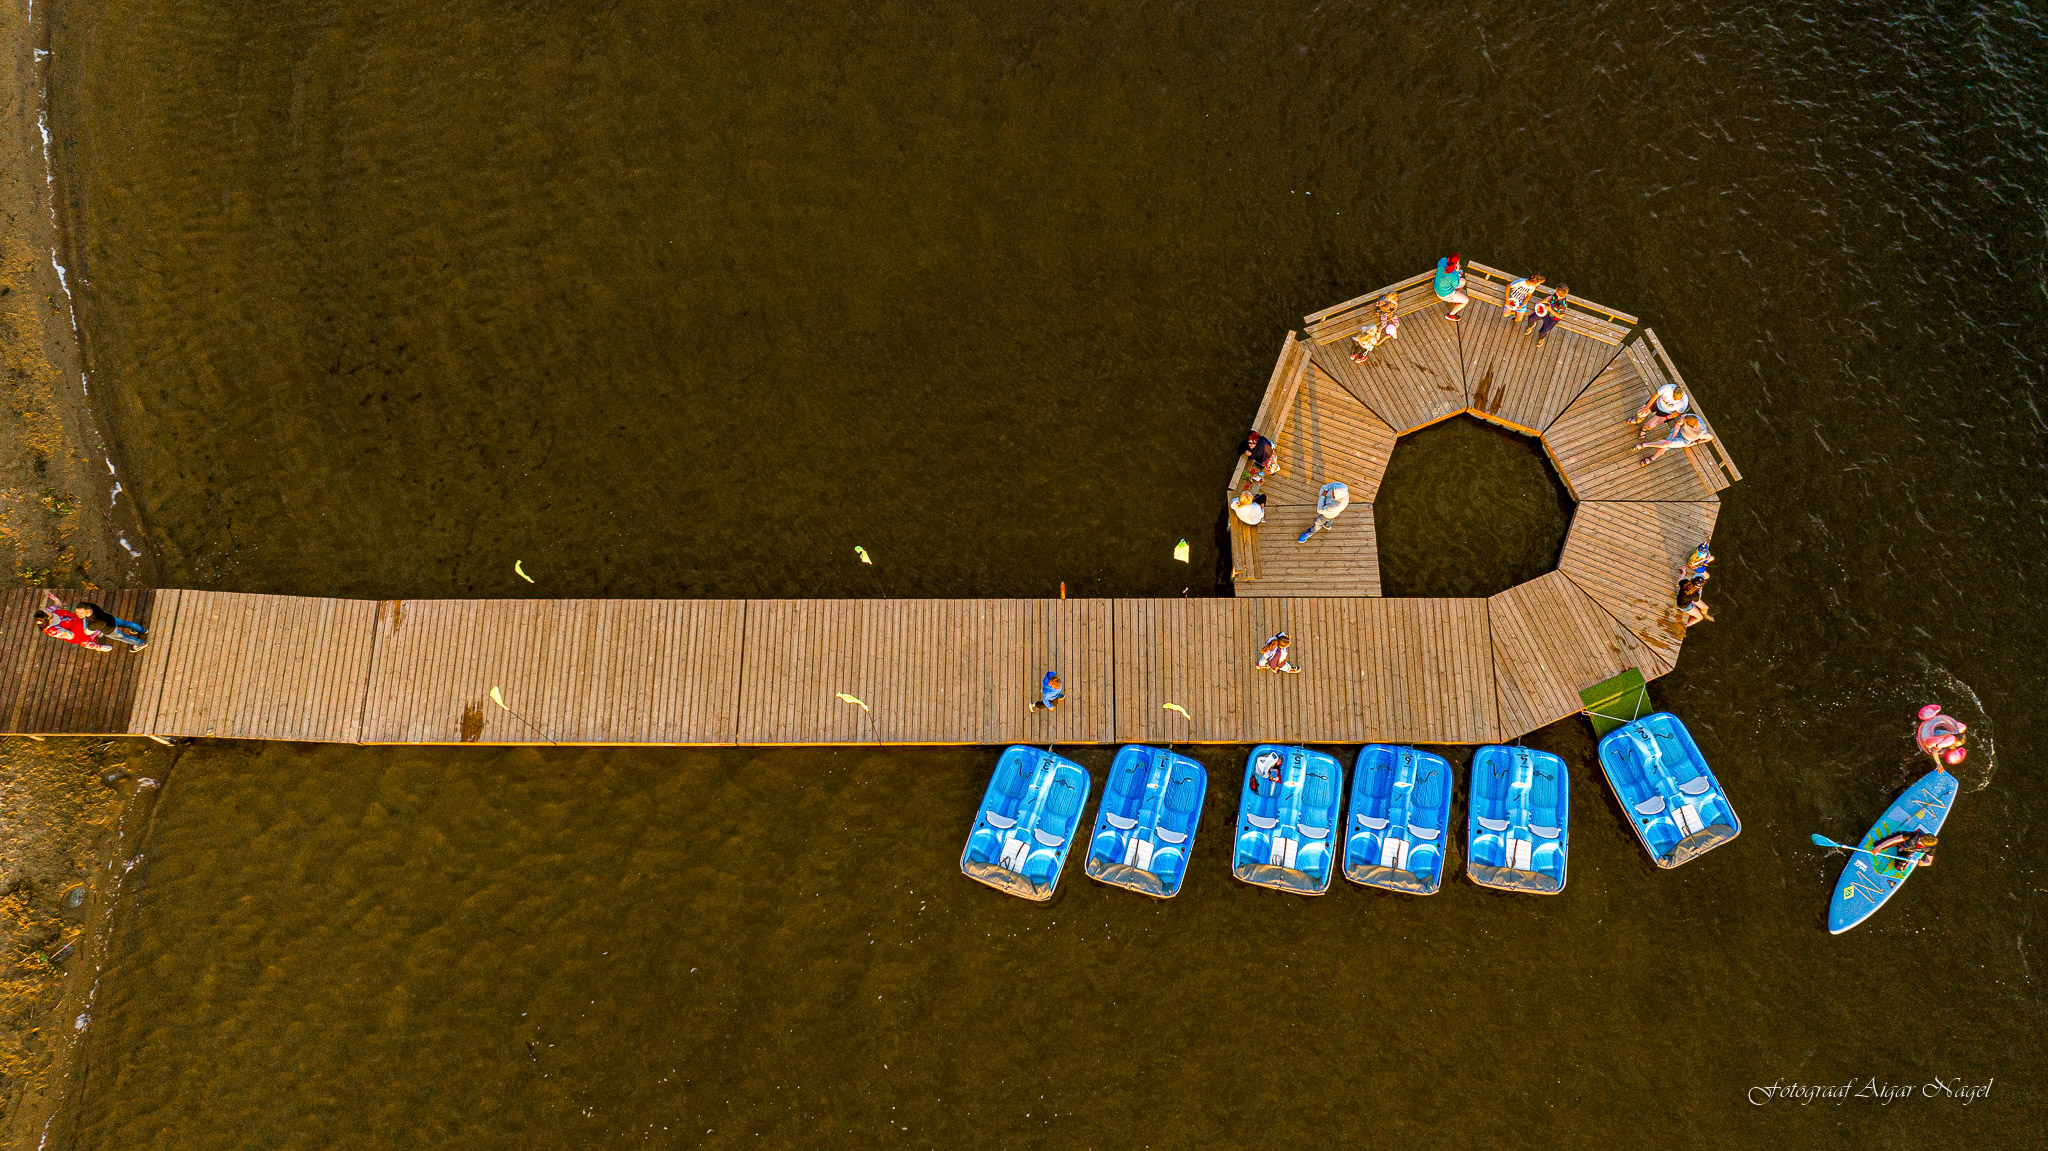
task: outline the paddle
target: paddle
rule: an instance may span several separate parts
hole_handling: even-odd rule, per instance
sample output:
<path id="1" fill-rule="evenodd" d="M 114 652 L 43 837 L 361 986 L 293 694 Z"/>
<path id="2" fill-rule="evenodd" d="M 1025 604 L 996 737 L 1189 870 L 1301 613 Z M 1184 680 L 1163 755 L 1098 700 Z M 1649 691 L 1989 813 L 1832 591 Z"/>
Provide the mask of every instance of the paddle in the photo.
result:
<path id="1" fill-rule="evenodd" d="M 1917 859 L 1908 858 L 1835 842 L 1817 833 L 1812 833 L 1811 838 L 1813 843 L 1825 847 L 1869 854 L 1879 858 L 1885 858 L 1917 866 Z"/>

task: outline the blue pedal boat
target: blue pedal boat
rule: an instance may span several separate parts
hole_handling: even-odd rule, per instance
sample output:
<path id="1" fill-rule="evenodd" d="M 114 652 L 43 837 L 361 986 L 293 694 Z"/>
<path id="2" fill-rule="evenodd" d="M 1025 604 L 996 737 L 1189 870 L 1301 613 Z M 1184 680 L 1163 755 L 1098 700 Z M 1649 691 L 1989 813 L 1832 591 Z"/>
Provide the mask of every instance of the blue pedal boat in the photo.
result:
<path id="1" fill-rule="evenodd" d="M 1885 904 L 1919 865 L 1920 853 L 1893 858 L 1874 857 L 1869 853 L 1879 841 L 1901 832 L 1938 833 L 1944 824 L 1960 787 L 1956 777 L 1939 767 L 1911 785 L 1864 836 L 1840 876 L 1828 910 L 1829 933 L 1838 935 L 1860 924 Z"/>
<path id="2" fill-rule="evenodd" d="M 1086 874 L 1102 882 L 1160 898 L 1171 898 L 1179 892 L 1206 796 L 1207 772 L 1201 763 L 1166 750 L 1140 745 L 1127 745 L 1120 749 L 1112 764 L 1085 861 Z"/>
<path id="3" fill-rule="evenodd" d="M 1677 867 L 1737 837 L 1742 826 L 1727 796 L 1682 722 L 1670 712 L 1660 712 L 1626 723 L 1601 739 L 1597 751 L 1606 777 L 1629 816 L 1640 842 L 1660 869 Z"/>
<path id="4" fill-rule="evenodd" d="M 1439 889 L 1445 858 L 1451 802 L 1452 767 L 1443 757 L 1411 747 L 1374 744 L 1362 748 L 1354 766 L 1344 864 L 1346 878 L 1358 884 L 1420 895 L 1433 894 Z"/>
<path id="5" fill-rule="evenodd" d="M 1481 748 L 1473 759 L 1468 821 L 1467 875 L 1477 884 L 1502 890 L 1553 895 L 1565 886 L 1568 849 L 1569 782 L 1564 761 L 1554 754 L 1519 746 L 1492 745 Z"/>
<path id="6" fill-rule="evenodd" d="M 1258 745 L 1248 757 L 1241 794 L 1232 873 L 1247 883 L 1307 895 L 1319 895 L 1327 891 L 1336 869 L 1336 840 L 1341 830 L 1343 767 L 1333 756 L 1298 746 Z M 1277 768 L 1277 784 L 1263 774 Z"/>
<path id="7" fill-rule="evenodd" d="M 1090 775 L 1079 765 L 1042 749 L 1018 745 L 1007 748 L 1000 757 L 961 858 L 961 870 L 972 879 L 1010 894 L 1037 902 L 1052 899 L 1075 837 L 1091 786 Z"/>

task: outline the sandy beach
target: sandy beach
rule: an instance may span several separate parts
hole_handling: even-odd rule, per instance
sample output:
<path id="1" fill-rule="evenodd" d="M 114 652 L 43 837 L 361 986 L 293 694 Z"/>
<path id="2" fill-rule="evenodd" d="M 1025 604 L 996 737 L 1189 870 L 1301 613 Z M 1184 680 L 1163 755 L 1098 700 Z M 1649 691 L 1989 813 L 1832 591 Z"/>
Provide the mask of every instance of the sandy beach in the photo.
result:
<path id="1" fill-rule="evenodd" d="M 145 587 L 152 576 L 141 528 L 116 494 L 115 456 L 98 431 L 68 288 L 57 270 L 66 246 L 53 211 L 41 120 L 46 41 L 42 8 L 16 4 L 0 12 L 0 36 L 9 66 L 0 144 L 0 207 L 8 224 L 0 238 L 0 345 L 10 419 L 0 422 L 0 552 L 9 586 Z M 111 897 L 135 852 L 157 785 L 175 753 L 142 741 L 14 739 L 0 743 L 0 1077 L 0 1145 L 32 1148 L 71 1080 L 70 1058 L 89 1020 L 91 999 L 112 923 Z"/>

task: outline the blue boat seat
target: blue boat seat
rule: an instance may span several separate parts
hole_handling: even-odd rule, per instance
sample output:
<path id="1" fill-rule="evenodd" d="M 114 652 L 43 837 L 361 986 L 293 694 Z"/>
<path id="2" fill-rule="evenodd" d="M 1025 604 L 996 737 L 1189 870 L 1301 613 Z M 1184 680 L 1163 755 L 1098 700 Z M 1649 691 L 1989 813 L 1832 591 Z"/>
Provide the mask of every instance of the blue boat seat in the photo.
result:
<path id="1" fill-rule="evenodd" d="M 1138 819 L 1121 816 L 1114 813 L 1105 813 L 1105 820 L 1112 827 L 1118 830 L 1130 830 L 1138 824 Z"/>
<path id="2" fill-rule="evenodd" d="M 1441 833 L 1442 829 L 1420 828 L 1410 824 L 1407 829 L 1410 836 L 1426 841 L 1435 840 Z"/>
<path id="3" fill-rule="evenodd" d="M 1557 827 L 1545 827 L 1531 824 L 1528 829 L 1534 834 L 1544 839 L 1557 839 L 1562 830 Z"/>
<path id="4" fill-rule="evenodd" d="M 1701 795 L 1709 791 L 1713 785 L 1712 781 L 1703 774 L 1678 785 L 1678 791 L 1688 795 Z"/>
<path id="5" fill-rule="evenodd" d="M 1390 822 L 1385 818 L 1376 817 L 1359 814 L 1357 818 L 1358 822 L 1367 829 L 1376 831 L 1384 830 Z"/>
<path id="6" fill-rule="evenodd" d="M 1178 845 L 1184 843 L 1189 836 L 1185 833 L 1178 833 L 1163 827 L 1155 828 L 1155 835 L 1160 841 L 1172 845 Z"/>
<path id="7" fill-rule="evenodd" d="M 1278 816 L 1264 816 L 1248 813 L 1245 818 L 1252 826 L 1261 830 L 1270 830 L 1276 827 L 1279 821 Z"/>
<path id="8" fill-rule="evenodd" d="M 1324 827 L 1313 827 L 1297 823 L 1297 829 L 1304 835 L 1312 839 L 1322 839 L 1328 836 L 1330 828 Z"/>
<path id="9" fill-rule="evenodd" d="M 985 812 L 985 818 L 990 825 L 997 828 L 1006 830 L 1014 827 L 1017 822 L 1015 818 L 1004 816 L 990 809 L 990 811 Z"/>
<path id="10" fill-rule="evenodd" d="M 1065 842 L 1065 836 L 1051 835 L 1042 830 L 1033 830 L 1033 836 L 1040 845 L 1050 848 L 1056 848 Z"/>
<path id="11" fill-rule="evenodd" d="M 1634 806 L 1638 813 L 1647 816 L 1653 816 L 1663 813 L 1666 807 L 1666 802 L 1663 796 L 1659 795 L 1650 798 Z"/>
<path id="12" fill-rule="evenodd" d="M 1482 816 L 1474 818 L 1480 827 L 1487 831 L 1496 832 L 1504 831 L 1510 826 L 1510 821 L 1505 819 L 1492 819 Z"/>

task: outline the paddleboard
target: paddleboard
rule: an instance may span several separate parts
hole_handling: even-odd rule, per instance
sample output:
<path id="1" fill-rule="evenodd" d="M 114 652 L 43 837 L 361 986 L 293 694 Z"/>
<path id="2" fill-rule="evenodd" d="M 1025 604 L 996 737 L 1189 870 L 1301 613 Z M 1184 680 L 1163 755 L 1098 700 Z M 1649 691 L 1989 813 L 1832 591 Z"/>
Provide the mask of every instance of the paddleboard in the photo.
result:
<path id="1" fill-rule="evenodd" d="M 1863 852 L 1854 852 L 1839 878 L 1828 910 L 1829 933 L 1838 935 L 1864 922 L 1887 902 L 1917 867 L 1893 860 L 1877 858 Z M 1879 840 L 1896 833 L 1917 831 L 1936 835 L 1944 823 L 1959 787 L 1956 777 L 1939 768 L 1912 784 L 1856 845 L 1868 851 Z"/>

